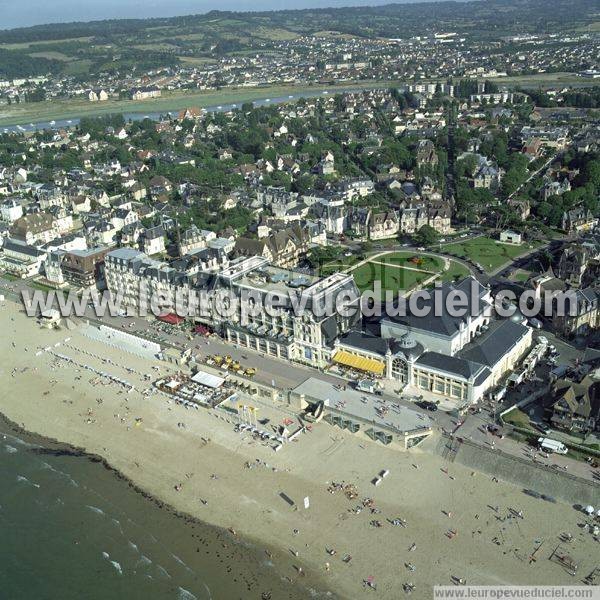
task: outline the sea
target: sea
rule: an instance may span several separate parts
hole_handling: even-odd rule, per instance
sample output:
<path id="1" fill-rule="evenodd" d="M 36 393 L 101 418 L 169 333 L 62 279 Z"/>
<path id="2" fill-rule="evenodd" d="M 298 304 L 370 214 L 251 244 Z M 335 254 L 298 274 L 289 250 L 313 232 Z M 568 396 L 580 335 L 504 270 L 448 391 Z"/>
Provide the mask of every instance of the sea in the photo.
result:
<path id="1" fill-rule="evenodd" d="M 307 589 L 301 589 L 279 574 L 264 549 L 239 540 L 229 533 L 177 513 L 137 490 L 96 457 L 90 457 L 74 449 L 15 430 L 7 423 L 0 421 L 0 600 L 101 600 L 112 599 L 175 600 L 295 599 L 325 596 Z"/>

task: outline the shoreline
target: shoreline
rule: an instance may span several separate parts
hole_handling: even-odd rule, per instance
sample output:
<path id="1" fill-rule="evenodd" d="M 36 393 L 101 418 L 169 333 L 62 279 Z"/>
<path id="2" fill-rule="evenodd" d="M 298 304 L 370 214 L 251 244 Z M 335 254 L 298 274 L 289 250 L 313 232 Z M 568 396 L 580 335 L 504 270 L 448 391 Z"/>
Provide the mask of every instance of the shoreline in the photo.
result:
<path id="1" fill-rule="evenodd" d="M 214 544 L 217 545 L 223 537 L 228 544 L 235 545 L 250 555 L 254 562 L 261 563 L 258 547 L 264 546 L 263 552 L 269 557 L 273 557 L 271 569 L 283 580 L 284 576 L 276 569 L 275 564 L 285 562 L 285 558 L 281 550 L 266 545 L 257 540 L 241 538 L 225 529 L 180 510 L 141 487 L 137 483 L 110 464 L 106 458 L 70 444 L 27 429 L 12 420 L 0 411 L 0 427 L 16 437 L 34 446 L 34 452 L 39 454 L 39 449 L 49 450 L 54 456 L 66 456 L 82 459 L 102 466 L 115 480 L 126 485 L 146 502 L 150 503 L 171 517 L 179 520 L 187 525 L 192 524 L 197 526 L 209 534 L 215 534 Z M 296 583 L 298 589 L 289 591 L 296 591 L 300 593 L 299 598 L 318 596 Z M 260 590 L 259 593 L 269 594 L 269 590 Z"/>
<path id="2" fill-rule="evenodd" d="M 418 586 L 419 596 L 431 593 L 434 584 L 451 584 L 455 576 L 474 584 L 568 584 L 574 581 L 549 560 L 539 560 L 532 568 L 527 559 L 537 539 L 550 540 L 538 556 L 546 559 L 564 531 L 576 533 L 575 558 L 580 559 L 580 572 L 589 571 L 597 542 L 588 534 L 580 533 L 581 514 L 565 503 L 547 504 L 523 494 L 522 488 L 458 463 L 446 462 L 433 450 L 440 437 L 435 435 L 427 448 L 398 451 L 322 422 L 277 453 L 246 434 L 236 433 L 221 412 L 208 410 L 189 411 L 156 394 L 142 394 L 151 384 L 142 374 L 161 377 L 175 368 L 171 365 L 137 357 L 84 336 L 80 329 L 44 330 L 9 302 L 0 317 L 7 342 L 0 347 L 0 379 L 10 391 L 0 402 L 0 411 L 20 428 L 98 457 L 132 484 L 174 511 L 221 531 L 234 528 L 238 542 L 261 551 L 273 549 L 275 571 L 289 592 L 302 583 L 317 597 L 355 598 L 364 592 L 364 581 L 373 577 L 380 598 L 398 598 L 400 585 L 410 580 Z M 127 395 L 116 386 L 42 350 L 61 345 L 60 352 L 121 378 L 126 368 L 134 369 L 125 377 L 136 385 L 135 391 Z M 277 426 L 284 417 L 276 405 L 259 404 L 260 416 Z M 383 468 L 390 472 L 383 485 L 374 487 L 371 479 Z M 516 521 L 510 517 L 510 509 L 522 510 L 527 517 Z M 310 497 L 310 509 L 301 508 L 304 497 Z M 353 495 L 344 493 L 344 485 L 357 490 Z M 415 573 L 407 571 L 407 562 L 417 566 Z M 406 526 L 394 526 L 397 519 L 406 521 Z"/>

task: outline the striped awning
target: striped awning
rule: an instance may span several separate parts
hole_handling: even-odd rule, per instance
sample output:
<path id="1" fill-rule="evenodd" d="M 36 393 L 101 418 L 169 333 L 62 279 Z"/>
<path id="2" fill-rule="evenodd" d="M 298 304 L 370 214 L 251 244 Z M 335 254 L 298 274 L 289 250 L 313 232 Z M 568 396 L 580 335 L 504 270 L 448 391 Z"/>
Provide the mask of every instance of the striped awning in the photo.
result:
<path id="1" fill-rule="evenodd" d="M 362 371 L 372 373 L 379 375 L 383 374 L 385 367 L 385 363 L 382 361 L 353 354 L 344 350 L 338 350 L 332 359 L 335 363 L 350 367 Z"/>

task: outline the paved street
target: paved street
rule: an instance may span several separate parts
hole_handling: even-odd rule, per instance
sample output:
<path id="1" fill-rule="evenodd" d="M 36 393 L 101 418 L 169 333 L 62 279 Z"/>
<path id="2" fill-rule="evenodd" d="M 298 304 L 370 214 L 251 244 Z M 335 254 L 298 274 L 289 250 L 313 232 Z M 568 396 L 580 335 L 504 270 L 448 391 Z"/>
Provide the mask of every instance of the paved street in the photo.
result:
<path id="1" fill-rule="evenodd" d="M 215 336 L 208 338 L 197 336 L 190 340 L 188 331 L 161 324 L 152 317 L 142 318 L 110 317 L 97 318 L 89 306 L 85 315 L 91 322 L 101 323 L 152 339 L 157 334 L 164 340 L 161 345 L 193 350 L 194 354 L 204 357 L 211 355 L 229 355 L 245 367 L 253 367 L 257 369 L 255 380 L 263 385 L 276 387 L 281 390 L 288 390 L 295 387 L 310 377 L 316 377 L 331 383 L 341 385 L 348 383 L 345 379 L 311 368 L 266 356 L 246 348 L 241 348 L 223 341 Z M 421 409 L 412 402 L 393 393 L 394 385 L 388 385 L 382 398 L 427 414 L 439 429 L 469 439 L 483 446 L 491 447 L 492 440 L 496 447 L 515 456 L 528 457 L 530 449 L 524 444 L 505 437 L 501 440 L 486 431 L 486 424 L 494 422 L 494 412 L 486 409 L 477 414 L 468 414 L 461 420 L 442 410 L 428 412 Z M 592 471 L 588 465 L 563 456 L 553 456 L 546 462 L 563 467 L 569 472 L 588 479 L 592 479 Z M 577 353 L 575 349 L 548 332 L 540 331 L 560 352 L 558 364 L 573 364 Z M 0 278 L 0 292 L 14 299 L 21 299 L 20 291 L 28 287 L 28 281 L 10 281 Z M 536 381 L 521 386 L 507 396 L 502 406 L 497 406 L 497 413 L 526 396 L 536 385 Z M 539 381 L 545 381 L 550 369 L 542 363 L 536 373 Z"/>

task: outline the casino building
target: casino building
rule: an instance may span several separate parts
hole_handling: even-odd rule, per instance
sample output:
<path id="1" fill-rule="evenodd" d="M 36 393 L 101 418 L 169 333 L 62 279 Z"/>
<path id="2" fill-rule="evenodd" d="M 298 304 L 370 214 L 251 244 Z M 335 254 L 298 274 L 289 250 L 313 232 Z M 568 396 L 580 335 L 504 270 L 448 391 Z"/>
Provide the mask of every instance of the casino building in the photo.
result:
<path id="1" fill-rule="evenodd" d="M 464 403 L 477 403 L 486 391 L 496 386 L 504 376 L 514 368 L 532 344 L 532 329 L 513 320 L 494 320 L 491 296 L 488 289 L 471 277 L 455 284 L 447 283 L 439 289 L 442 311 L 435 314 L 433 297 L 424 303 L 430 307 L 430 315 L 419 317 L 412 315 L 382 318 L 379 322 L 362 329 L 353 329 L 336 340 L 333 362 L 392 380 L 418 393 L 425 393 Z M 447 296 L 454 291 L 463 291 L 468 302 L 465 316 L 454 317 L 445 309 Z"/>

